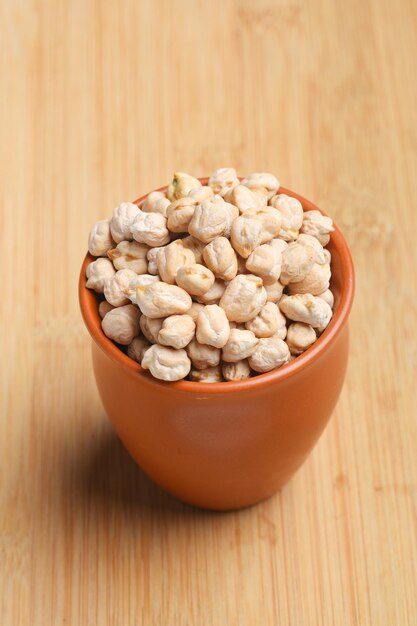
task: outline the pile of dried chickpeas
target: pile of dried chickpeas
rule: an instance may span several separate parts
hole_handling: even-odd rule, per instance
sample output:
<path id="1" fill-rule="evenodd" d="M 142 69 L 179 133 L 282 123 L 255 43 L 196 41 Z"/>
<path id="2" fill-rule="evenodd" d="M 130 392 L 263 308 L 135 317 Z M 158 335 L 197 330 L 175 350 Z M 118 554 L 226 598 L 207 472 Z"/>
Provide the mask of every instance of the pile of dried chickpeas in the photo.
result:
<path id="1" fill-rule="evenodd" d="M 88 265 L 86 286 L 105 297 L 99 304 L 103 333 L 122 347 L 127 345 L 127 355 L 138 362 L 156 378 L 166 381 L 188 380 L 208 383 L 242 380 L 280 367 L 307 350 L 328 325 L 331 318 L 334 298 L 330 289 L 331 255 L 326 248 L 333 230 L 333 221 L 316 210 L 304 211 L 298 199 L 279 192 L 279 182 L 272 173 L 253 173 L 240 181 L 234 168 L 220 168 L 213 172 L 206 186 L 188 173 L 176 172 L 166 192 L 154 191 L 147 196 L 140 208 L 135 204 L 126 201 L 114 209 L 111 219 L 98 221 L 90 232 L 88 249 L 96 259 Z"/>

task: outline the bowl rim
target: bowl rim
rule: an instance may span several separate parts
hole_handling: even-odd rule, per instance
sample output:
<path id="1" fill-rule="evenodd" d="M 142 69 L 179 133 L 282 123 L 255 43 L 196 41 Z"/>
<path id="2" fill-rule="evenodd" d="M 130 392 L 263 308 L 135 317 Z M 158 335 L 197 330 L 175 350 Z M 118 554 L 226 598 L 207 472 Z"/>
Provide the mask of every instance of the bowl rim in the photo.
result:
<path id="1" fill-rule="evenodd" d="M 97 300 L 95 292 L 86 288 L 86 269 L 89 263 L 96 259 L 90 253 L 86 254 L 82 264 L 79 280 L 79 302 L 84 322 L 94 342 L 114 361 L 129 372 L 140 376 L 141 381 L 151 385 L 155 385 L 155 389 L 160 386 L 181 392 L 207 395 L 211 394 L 248 392 L 253 389 L 269 386 L 295 375 L 316 361 L 320 356 L 335 340 L 347 321 L 353 301 L 355 280 L 353 261 L 346 241 L 340 229 L 334 224 L 334 231 L 331 235 L 331 239 L 340 256 L 342 275 L 342 287 L 339 304 L 327 328 L 312 346 L 304 353 L 280 368 L 240 381 L 236 381 L 213 383 L 205 383 L 183 380 L 172 382 L 155 379 L 148 371 L 143 370 L 139 363 L 130 358 L 110 339 L 106 337 L 101 327 L 101 321 L 97 308 L 94 304 Z M 317 210 L 324 215 L 328 215 L 313 203 L 297 193 L 287 188 L 280 186 L 278 192 L 296 198 L 301 202 L 304 211 Z M 141 206 L 149 192 L 133 202 Z M 208 183 L 208 177 L 198 178 L 204 186 Z M 157 191 L 166 191 L 167 185 L 157 188 Z"/>

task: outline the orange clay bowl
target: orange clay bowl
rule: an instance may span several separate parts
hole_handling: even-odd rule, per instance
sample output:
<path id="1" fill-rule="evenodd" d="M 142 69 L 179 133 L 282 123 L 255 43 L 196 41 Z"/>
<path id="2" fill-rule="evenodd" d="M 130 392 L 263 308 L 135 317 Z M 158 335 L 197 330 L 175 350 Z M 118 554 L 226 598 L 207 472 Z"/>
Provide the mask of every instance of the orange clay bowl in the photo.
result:
<path id="1" fill-rule="evenodd" d="M 243 381 L 206 384 L 190 381 L 166 382 L 155 379 L 103 334 L 98 309 L 99 301 L 95 293 L 85 287 L 85 270 L 94 257 L 87 255 L 82 265 L 79 284 L 79 296 L 82 315 L 93 340 L 92 353 L 95 378 L 104 407 L 120 439 L 144 472 L 163 488 L 181 500 L 199 507 L 221 510 L 236 509 L 252 505 L 270 496 L 282 486 L 306 460 L 331 416 L 342 388 L 348 359 L 348 318 L 354 294 L 354 270 L 348 245 L 336 225 L 328 247 L 332 256 L 331 288 L 335 296 L 334 315 L 329 325 L 320 337 L 306 352 L 281 368 Z M 279 191 L 299 199 L 305 210 L 318 209 L 314 204 L 282 186 Z M 141 205 L 145 195 L 136 202 Z M 207 177 L 201 182 L 207 184 Z"/>

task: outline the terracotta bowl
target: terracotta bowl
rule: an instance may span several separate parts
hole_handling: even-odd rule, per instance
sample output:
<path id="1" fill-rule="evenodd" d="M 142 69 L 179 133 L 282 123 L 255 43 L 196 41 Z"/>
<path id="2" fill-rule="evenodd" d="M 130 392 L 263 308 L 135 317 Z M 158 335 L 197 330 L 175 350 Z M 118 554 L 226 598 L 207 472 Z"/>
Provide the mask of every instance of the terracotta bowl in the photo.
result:
<path id="1" fill-rule="evenodd" d="M 85 287 L 85 269 L 94 258 L 87 254 L 82 265 L 79 284 L 80 306 L 85 323 L 92 337 L 92 353 L 95 378 L 104 407 L 120 439 L 141 468 L 160 486 L 184 502 L 204 508 L 223 510 L 236 509 L 254 504 L 272 495 L 288 480 L 307 458 L 331 416 L 342 388 L 348 359 L 348 318 L 354 294 L 354 270 L 348 245 L 337 226 L 328 247 L 332 255 L 332 274 L 331 287 L 335 295 L 334 317 L 317 342 L 301 356 L 279 369 L 244 381 L 207 384 L 188 381 L 169 383 L 155 380 L 102 333 L 96 294 Z M 304 210 L 318 209 L 311 202 L 282 187 L 279 191 L 300 199 Z M 137 201 L 139 206 L 146 196 Z"/>

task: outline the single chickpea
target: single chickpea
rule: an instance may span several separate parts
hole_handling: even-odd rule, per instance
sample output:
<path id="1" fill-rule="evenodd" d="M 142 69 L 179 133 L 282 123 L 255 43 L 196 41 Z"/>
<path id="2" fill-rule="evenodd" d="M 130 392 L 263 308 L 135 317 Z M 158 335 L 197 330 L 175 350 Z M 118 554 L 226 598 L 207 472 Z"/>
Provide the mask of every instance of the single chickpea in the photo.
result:
<path id="1" fill-rule="evenodd" d="M 188 294 L 195 296 L 202 296 L 210 290 L 215 281 L 215 277 L 211 270 L 202 265 L 194 263 L 194 264 L 183 266 L 178 269 L 176 276 L 177 285 L 183 288 Z"/>
<path id="2" fill-rule="evenodd" d="M 170 202 L 163 192 L 159 191 L 152 191 L 147 197 L 143 203 L 141 209 L 143 212 L 158 213 L 162 214 L 165 217 L 167 217 L 167 209 L 170 205 Z"/>
<path id="3" fill-rule="evenodd" d="M 142 315 L 140 319 L 140 328 L 143 334 L 148 341 L 153 344 L 158 342 L 158 334 L 162 327 L 163 322 L 165 318 L 150 318 L 146 315 Z"/>
<path id="4" fill-rule="evenodd" d="M 129 286 L 126 290 L 126 295 L 130 300 L 133 304 L 137 304 L 136 301 L 136 291 L 137 287 L 150 284 L 156 282 L 160 282 L 160 278 L 158 275 L 142 274 L 138 274 L 130 280 Z"/>
<path id="5" fill-rule="evenodd" d="M 204 243 L 208 243 L 218 237 L 223 236 L 230 226 L 231 217 L 229 210 L 224 201 L 219 202 L 214 199 L 209 199 L 196 206 L 188 228 L 189 234 Z"/>
<path id="6" fill-rule="evenodd" d="M 139 327 L 140 311 L 134 305 L 128 304 L 130 305 L 122 306 L 113 309 L 106 314 L 101 323 L 104 334 L 109 338 L 122 345 L 129 345 L 133 339 L 139 332 Z"/>
<path id="7" fill-rule="evenodd" d="M 275 283 L 279 279 L 281 272 L 281 265 L 282 253 L 279 252 L 273 247 L 268 244 L 263 244 L 259 246 L 251 253 L 246 262 L 246 267 L 249 272 L 262 278 L 264 286 Z"/>
<path id="8" fill-rule="evenodd" d="M 149 369 L 153 377 L 166 381 L 176 381 L 184 378 L 189 374 L 191 367 L 191 362 L 184 349 L 176 350 L 169 347 L 153 344 L 145 353 L 142 359 L 141 365 L 143 369 Z"/>
<path id="9" fill-rule="evenodd" d="M 226 193 L 225 200 L 238 208 L 240 215 L 250 209 L 258 209 L 265 205 L 264 198 L 261 199 L 258 194 L 256 194 L 247 187 L 245 185 L 239 184 Z"/>
<path id="10" fill-rule="evenodd" d="M 89 234 L 88 245 L 88 250 L 90 254 L 97 257 L 106 256 L 108 250 L 112 248 L 115 244 L 115 243 L 111 235 L 110 226 L 110 220 L 100 220 L 94 224 Z"/>
<path id="11" fill-rule="evenodd" d="M 119 270 L 110 278 L 105 281 L 103 291 L 105 297 L 108 302 L 114 306 L 118 307 L 129 304 L 129 299 L 128 294 L 130 286 L 130 281 L 138 275 L 133 271 L 129 269 L 122 269 L 124 270 Z"/>
<path id="12" fill-rule="evenodd" d="M 276 194 L 278 190 L 280 185 L 278 180 L 273 174 L 267 173 L 252 173 L 242 180 L 242 184 L 246 186 L 253 191 L 257 192 L 265 196 L 265 203 Z"/>
<path id="13" fill-rule="evenodd" d="M 215 383 L 223 381 L 222 370 L 220 365 L 215 366 L 203 369 L 192 369 L 188 378 L 192 381 L 204 383 Z"/>
<path id="14" fill-rule="evenodd" d="M 117 270 L 124 269 L 130 269 L 139 274 L 143 274 L 147 272 L 147 258 L 146 256 L 149 249 L 147 245 L 138 243 L 133 241 L 123 241 L 117 244 L 116 248 L 109 250 L 107 253 L 108 258 L 112 261 L 114 266 Z"/>
<path id="15" fill-rule="evenodd" d="M 199 313 L 196 325 L 196 335 L 197 341 L 201 344 L 205 344 L 210 345 L 216 348 L 223 348 L 229 339 L 230 329 L 229 322 L 223 309 L 215 304 L 205 306 Z"/>
<path id="16" fill-rule="evenodd" d="M 331 290 L 327 289 L 322 293 L 316 296 L 322 299 L 333 309 L 334 305 L 334 296 Z"/>
<path id="17" fill-rule="evenodd" d="M 222 280 L 216 279 L 213 284 L 211 288 L 205 293 L 197 298 L 197 303 L 204 304 L 208 305 L 213 304 L 218 304 L 221 298 L 224 293 L 226 288 L 226 284 Z"/>
<path id="18" fill-rule="evenodd" d="M 307 234 L 301 233 L 298 237 L 297 244 L 305 246 L 312 247 L 316 252 L 316 257 L 315 262 L 321 264 L 326 263 L 326 258 L 325 251 L 322 245 L 317 238 Z"/>
<path id="19" fill-rule="evenodd" d="M 115 242 L 118 243 L 125 240 L 132 240 L 132 235 L 131 228 L 135 219 L 140 212 L 136 204 L 128 202 L 124 202 L 114 209 L 110 224 L 110 228 L 112 237 Z"/>
<path id="20" fill-rule="evenodd" d="M 269 205 L 273 207 L 281 213 L 281 228 L 279 234 L 280 237 L 286 241 L 293 241 L 297 239 L 303 220 L 303 207 L 299 200 L 285 194 L 279 194 L 272 197 L 269 201 Z"/>
<path id="21" fill-rule="evenodd" d="M 274 283 L 269 285 L 264 286 L 267 294 L 267 302 L 271 302 L 278 303 L 282 296 L 284 287 L 278 280 Z"/>
<path id="22" fill-rule="evenodd" d="M 271 302 L 266 302 L 256 317 L 244 324 L 246 328 L 254 333 L 256 337 L 261 338 L 271 337 L 276 334 L 279 329 L 282 333 L 282 326 L 286 330 L 286 320 L 280 311 L 277 305 Z"/>
<path id="23" fill-rule="evenodd" d="M 312 235 L 318 239 L 323 246 L 326 246 L 330 240 L 330 233 L 334 231 L 333 222 L 331 218 L 323 215 L 317 210 L 311 210 L 304 213 L 303 222 L 301 229 L 301 233 Z"/>
<path id="24" fill-rule="evenodd" d="M 187 292 L 175 285 L 170 285 L 163 282 L 157 282 L 150 284 L 137 287 L 136 301 L 142 313 L 147 316 L 153 318 L 167 317 L 171 315 L 186 313 L 191 306 L 192 302 L 191 298 Z"/>
<path id="25" fill-rule="evenodd" d="M 260 373 L 264 373 L 280 367 L 285 364 L 290 360 L 290 352 L 286 343 L 277 337 L 272 337 L 259 339 L 259 342 L 254 353 L 249 358 L 249 364 L 252 369 Z"/>
<path id="26" fill-rule="evenodd" d="M 180 233 L 187 232 L 191 218 L 192 218 L 196 207 L 198 203 L 195 199 L 189 197 L 185 197 L 177 200 L 170 204 L 167 210 L 167 227 L 171 232 Z"/>
<path id="27" fill-rule="evenodd" d="M 197 369 L 205 369 L 209 367 L 214 367 L 220 364 L 221 350 L 207 344 L 200 344 L 196 338 L 194 337 L 186 347 L 187 354 L 191 360 L 193 367 Z"/>
<path id="28" fill-rule="evenodd" d="M 250 377 L 251 373 L 251 370 L 249 365 L 247 359 L 246 359 L 232 363 L 223 363 L 222 367 L 222 371 L 223 379 L 228 382 L 244 380 Z"/>
<path id="29" fill-rule="evenodd" d="M 179 199 L 187 196 L 192 189 L 197 188 L 202 186 L 200 181 L 194 177 L 186 173 L 182 172 L 176 172 L 174 175 L 173 180 L 170 184 L 167 189 L 167 195 L 168 199 L 172 202 Z"/>
<path id="30" fill-rule="evenodd" d="M 128 346 L 127 351 L 127 355 L 136 362 L 141 363 L 141 362 L 146 351 L 151 345 L 143 336 L 139 335 L 139 336 L 133 338 L 132 342 Z"/>
<path id="31" fill-rule="evenodd" d="M 183 314 L 181 315 L 173 315 L 163 319 L 162 325 L 157 338 L 159 344 L 172 347 L 176 349 L 185 348 L 194 337 L 196 325 L 191 316 L 187 314 Z"/>
<path id="32" fill-rule="evenodd" d="M 293 321 L 309 324 L 315 329 L 321 332 L 326 328 L 329 323 L 332 316 L 332 312 L 331 308 L 327 302 L 320 298 L 309 294 L 298 294 L 296 295 L 282 297 L 279 303 L 279 308 L 286 318 Z"/>
<path id="33" fill-rule="evenodd" d="M 231 231 L 231 242 L 233 247 L 238 254 L 244 258 L 248 258 L 255 248 L 264 243 L 266 243 L 277 236 L 279 232 L 281 223 L 281 218 L 279 212 L 269 207 L 265 207 L 257 210 L 250 209 L 235 219 L 232 224 Z"/>
<path id="34" fill-rule="evenodd" d="M 246 322 L 257 315 L 266 301 L 267 295 L 261 279 L 257 276 L 249 274 L 247 275 L 238 275 L 228 284 L 225 291 L 220 300 L 220 306 L 224 309 L 229 320 L 239 322 Z"/>
<path id="35" fill-rule="evenodd" d="M 311 346 L 316 341 L 317 337 L 316 333 L 312 327 L 308 324 L 298 322 L 294 322 L 288 326 L 286 342 L 292 355 L 296 356 L 301 354 Z"/>
<path id="36" fill-rule="evenodd" d="M 103 258 L 98 258 L 87 266 L 86 273 L 87 280 L 86 285 L 87 288 L 92 289 L 98 293 L 103 293 L 105 282 L 113 277 L 116 273 L 111 262 L 107 259 Z"/>
<path id="37" fill-rule="evenodd" d="M 163 246 L 170 241 L 166 218 L 161 213 L 148 213 L 141 211 L 139 211 L 130 227 L 133 238 L 140 243 L 146 244 L 150 247 L 158 247 Z"/>
<path id="38" fill-rule="evenodd" d="M 252 331 L 235 328 L 230 330 L 229 338 L 222 350 L 222 359 L 226 362 L 236 362 L 244 360 L 253 354 L 258 344 L 259 340 Z"/>
<path id="39" fill-rule="evenodd" d="M 211 187 L 207 186 L 199 186 L 201 187 L 196 187 L 190 190 L 187 197 L 194 199 L 198 204 L 208 199 L 213 198 L 214 193 Z"/>
<path id="40" fill-rule="evenodd" d="M 189 249 L 184 247 L 183 240 L 176 240 L 166 246 L 159 249 L 156 259 L 158 272 L 164 282 L 171 284 L 175 284 L 178 270 L 182 267 L 194 264 L 195 260 L 193 252 Z"/>
<path id="41" fill-rule="evenodd" d="M 231 168 L 223 167 L 225 168 L 220 168 L 214 171 L 209 180 L 209 185 L 213 190 L 214 194 L 217 194 L 223 197 L 234 187 L 239 184 L 239 180 L 237 176 L 235 168 Z"/>
<path id="42" fill-rule="evenodd" d="M 107 313 L 115 308 L 114 306 L 109 303 L 105 300 L 104 300 L 99 303 L 98 311 L 101 319 L 103 319 Z"/>
<path id="43" fill-rule="evenodd" d="M 236 254 L 229 241 L 226 237 L 218 237 L 208 244 L 203 251 L 203 259 L 207 266 L 213 273 L 216 277 L 226 281 L 229 281 L 235 277 L 238 270 L 238 266 Z"/>
<path id="44" fill-rule="evenodd" d="M 329 288 L 331 273 L 330 266 L 327 264 L 320 265 L 315 263 L 312 267 L 310 272 L 305 276 L 303 280 L 288 285 L 288 291 L 290 295 L 307 293 L 318 296 Z"/>

